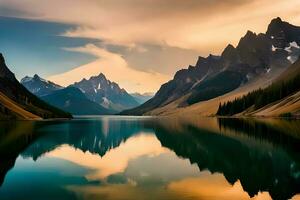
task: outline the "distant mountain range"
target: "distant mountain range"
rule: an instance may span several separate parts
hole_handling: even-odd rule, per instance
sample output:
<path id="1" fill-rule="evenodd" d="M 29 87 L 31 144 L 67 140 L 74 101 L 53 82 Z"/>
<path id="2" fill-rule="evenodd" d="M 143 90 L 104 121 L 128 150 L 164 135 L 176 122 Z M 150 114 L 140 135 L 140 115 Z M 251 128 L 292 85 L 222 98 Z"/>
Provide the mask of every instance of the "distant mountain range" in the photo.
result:
<path id="1" fill-rule="evenodd" d="M 89 80 L 85 79 L 79 82 L 77 82 L 65 88 L 42 78 L 37 75 L 30 77 L 27 76 L 22 79 L 21 82 L 28 90 L 50 104 L 71 113 L 75 115 L 101 115 L 112 114 L 117 113 L 125 109 L 132 108 L 140 105 L 135 98 L 128 94 L 125 90 L 120 88 L 118 84 L 106 79 L 105 75 L 101 73 L 97 76 L 92 76 Z"/>
<path id="2" fill-rule="evenodd" d="M 30 92 L 22 85 L 18 82 L 14 75 L 8 68 L 5 63 L 4 57 L 0 53 L 0 119 L 31 119 L 54 118 L 72 118 L 71 114 L 67 113 L 48 104 L 41 100 Z"/>
<path id="3" fill-rule="evenodd" d="M 144 94 L 136 93 L 132 93 L 130 94 L 139 104 L 143 104 L 144 103 L 153 97 L 155 95 L 152 93 L 142 93 Z"/>
<path id="4" fill-rule="evenodd" d="M 90 80 L 84 79 L 83 79 L 79 82 L 77 82 L 70 86 L 80 89 L 84 94 L 85 94 L 87 98 L 99 104 L 108 109 L 110 109 L 116 111 L 121 111 L 125 109 L 132 108 L 138 106 L 139 104 L 132 96 L 127 93 L 125 89 L 121 89 L 118 84 L 107 79 L 106 78 L 104 74 L 100 73 L 98 76 L 94 76 L 89 79 Z"/>
<path id="5" fill-rule="evenodd" d="M 50 81 L 48 81 L 40 77 L 36 74 L 32 77 L 27 76 L 22 79 L 21 79 L 20 83 L 24 86 L 34 94 L 39 97 L 51 94 L 53 92 L 65 88 L 61 86 L 54 83 Z"/>
<path id="6" fill-rule="evenodd" d="M 112 114 L 116 113 L 112 110 L 107 109 L 104 107 L 90 100 L 82 93 L 80 89 L 73 87 L 68 87 L 63 89 L 55 91 L 49 95 L 43 96 L 40 98 L 43 100 L 54 106 L 71 113 L 74 115 L 104 115 Z"/>
<path id="7" fill-rule="evenodd" d="M 179 70 L 175 75 L 173 79 L 162 85 L 154 97 L 136 108 L 124 111 L 120 114 L 131 115 L 164 115 L 172 112 L 188 110 L 184 108 L 193 108 L 200 107 L 201 103 L 205 102 L 251 84 L 257 81 L 257 87 L 261 87 L 259 80 L 263 77 L 269 76 L 269 81 L 279 75 L 278 71 L 283 71 L 297 60 L 300 54 L 300 27 L 295 26 L 283 21 L 279 17 L 272 20 L 268 27 L 267 32 L 258 34 L 248 31 L 245 36 L 241 38 L 237 46 L 228 45 L 224 50 L 220 56 L 210 55 L 207 58 L 199 57 L 195 66 L 190 66 L 186 69 Z M 214 102 L 214 113 L 218 109 Z M 210 109 L 209 106 L 205 109 Z M 205 112 L 203 106 L 203 113 Z M 200 112 L 199 110 L 194 112 Z"/>

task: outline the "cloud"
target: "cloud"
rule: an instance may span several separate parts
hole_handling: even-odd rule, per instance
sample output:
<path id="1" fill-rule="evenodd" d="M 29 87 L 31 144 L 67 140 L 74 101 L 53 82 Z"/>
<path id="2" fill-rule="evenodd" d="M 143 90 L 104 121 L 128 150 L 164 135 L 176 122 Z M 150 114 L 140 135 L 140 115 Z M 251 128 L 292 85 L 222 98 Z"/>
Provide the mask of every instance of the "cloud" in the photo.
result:
<path id="1" fill-rule="evenodd" d="M 188 0 L 184 1 L 180 0 L 118 0 L 92 0 L 88 1 L 80 0 L 52 0 L 50 4 L 49 1 L 25 0 L 2 0 L 0 5 L 13 9 L 21 10 L 27 13 L 32 13 L 31 18 L 42 20 L 76 24 L 77 28 L 65 32 L 64 35 L 71 37 L 84 37 L 101 39 L 108 43 L 129 46 L 133 46 L 139 43 L 165 45 L 197 50 L 201 52 L 212 53 L 220 52 L 227 43 L 231 43 L 235 44 L 240 37 L 249 29 L 256 31 L 264 31 L 271 18 L 278 16 L 282 17 L 293 22 L 300 22 L 300 14 L 297 9 L 300 5 L 299 0 L 291 0 L 287 1 L 277 0 L 218 0 L 214 1 L 202 0 Z"/>
<path id="2" fill-rule="evenodd" d="M 155 72 L 146 72 L 137 70 L 129 67 L 126 61 L 118 54 L 112 53 L 102 48 L 100 48 L 93 44 L 89 44 L 83 47 L 73 48 L 66 48 L 66 50 L 91 54 L 98 57 L 98 59 L 92 62 L 85 65 L 79 66 L 67 72 L 52 76 L 48 77 L 48 79 L 59 84 L 66 86 L 82 79 L 91 77 L 100 73 L 104 73 L 109 80 L 115 81 L 122 87 L 131 92 L 143 92 L 147 91 L 152 92 L 156 92 L 159 88 L 161 84 L 165 82 L 172 77 Z"/>
<path id="3" fill-rule="evenodd" d="M 173 193 L 177 194 L 188 193 L 196 199 L 220 199 L 243 200 L 250 200 L 249 196 L 244 190 L 239 180 L 232 185 L 228 183 L 224 176 L 217 173 L 213 174 L 209 174 L 209 172 L 204 172 L 201 177 L 192 178 L 188 178 L 181 180 L 172 182 L 168 184 L 166 188 Z M 251 199 L 258 200 L 262 199 L 267 200 L 272 199 L 268 192 L 259 192 L 253 197 Z"/>
<path id="4" fill-rule="evenodd" d="M 271 19 L 278 16 L 294 24 L 300 24 L 300 0 L 216 0 L 212 1 L 208 0 L 88 0 L 53 0 L 49 1 L 27 0 L 1 0 L 0 7 L 5 8 L 6 12 L 1 15 L 14 16 L 38 20 L 65 23 L 73 26 L 60 34 L 69 37 L 99 39 L 104 45 L 95 50 L 99 59 L 83 66 L 74 66 L 76 69 L 50 78 L 64 84 L 70 83 L 63 75 L 68 77 L 71 81 L 90 76 L 101 71 L 113 80 L 119 82 L 121 86 L 132 91 L 152 91 L 169 78 L 180 68 L 186 67 L 188 63 L 193 65 L 197 58 L 196 54 L 204 56 L 210 53 L 219 54 L 228 43 L 235 45 L 248 29 L 257 32 L 264 32 Z M 96 47 L 86 46 L 72 50 L 87 53 L 95 53 L 90 51 Z M 112 51 L 108 48 L 111 45 L 126 47 L 131 51 L 124 50 Z M 170 53 L 166 53 L 158 48 L 153 48 L 154 46 L 167 49 Z M 121 71 L 125 76 L 117 75 Z"/>

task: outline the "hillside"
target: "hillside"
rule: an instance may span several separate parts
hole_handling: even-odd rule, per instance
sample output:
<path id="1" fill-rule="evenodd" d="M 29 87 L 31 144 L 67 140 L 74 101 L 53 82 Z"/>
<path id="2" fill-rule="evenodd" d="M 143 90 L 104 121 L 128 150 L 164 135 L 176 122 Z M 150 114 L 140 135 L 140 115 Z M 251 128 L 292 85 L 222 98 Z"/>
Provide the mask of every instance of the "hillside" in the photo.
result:
<path id="1" fill-rule="evenodd" d="M 5 63 L 4 57 L 0 53 L 0 100 L 1 104 L 0 108 L 0 119 L 9 119 L 13 118 L 22 119 L 30 119 L 53 118 L 71 118 L 72 116 L 68 113 L 49 105 L 31 93 L 23 86 L 19 83 L 12 72 L 8 68 Z"/>
<path id="2" fill-rule="evenodd" d="M 227 116 L 237 115 L 239 116 L 243 115 L 250 116 L 286 116 L 299 115 L 300 107 L 300 59 L 292 65 L 275 80 L 271 85 L 266 88 L 252 91 L 246 95 L 231 101 L 222 104 L 221 103 L 217 112 L 218 115 Z"/>
<path id="3" fill-rule="evenodd" d="M 300 39 L 299 35 L 300 31 L 300 27 L 295 26 L 283 21 L 279 17 L 272 20 L 268 27 L 267 32 L 258 34 L 248 31 L 245 36 L 241 38 L 237 46 L 228 45 L 224 50 L 220 56 L 209 55 L 207 58 L 199 57 L 195 66 L 190 66 L 177 72 L 172 80 L 162 85 L 154 97 L 140 106 L 133 109 L 127 110 L 121 113 L 125 115 L 158 115 L 177 112 L 178 110 L 193 109 L 200 104 L 207 105 L 207 101 L 216 101 L 213 99 L 218 99 L 217 105 L 224 96 L 231 98 L 227 94 L 238 96 L 251 91 L 251 86 L 256 80 L 258 84 L 262 81 L 260 88 L 278 76 L 278 73 L 284 71 L 284 69 L 296 61 L 300 53 Z M 206 109 L 212 110 L 216 110 L 218 106 L 213 106 Z M 253 88 L 257 88 L 254 83 Z M 264 81 L 265 77 L 269 78 Z M 274 77 L 269 76 L 274 74 Z M 211 114 L 213 112 L 206 112 Z"/>
<path id="4" fill-rule="evenodd" d="M 74 115 L 103 115 L 111 114 L 115 113 L 111 110 L 105 108 L 98 104 L 94 102 L 89 100 L 78 88 L 71 87 L 67 87 L 67 88 L 55 91 L 48 95 L 41 97 L 42 99 L 48 103 L 65 111 L 69 112 Z"/>
<path id="5" fill-rule="evenodd" d="M 248 93 L 259 88 L 263 88 L 269 86 L 272 82 L 274 80 L 286 69 L 283 68 L 278 68 L 268 73 L 254 79 L 234 90 L 221 96 L 205 101 L 198 102 L 190 106 L 184 107 L 180 106 L 188 97 L 190 95 L 186 95 L 179 99 L 167 105 L 153 110 L 149 112 L 145 113 L 145 115 L 162 115 L 164 116 L 168 115 L 179 116 L 183 115 L 183 116 L 187 115 L 192 116 L 211 116 L 215 115 L 218 109 L 219 104 L 224 102 L 231 101 Z"/>
<path id="6" fill-rule="evenodd" d="M 7 119 L 15 118 L 20 119 L 42 119 L 42 118 L 29 112 L 25 110 L 15 102 L 10 99 L 0 92 L 0 103 L 1 101 L 0 108 L 0 120 Z"/>

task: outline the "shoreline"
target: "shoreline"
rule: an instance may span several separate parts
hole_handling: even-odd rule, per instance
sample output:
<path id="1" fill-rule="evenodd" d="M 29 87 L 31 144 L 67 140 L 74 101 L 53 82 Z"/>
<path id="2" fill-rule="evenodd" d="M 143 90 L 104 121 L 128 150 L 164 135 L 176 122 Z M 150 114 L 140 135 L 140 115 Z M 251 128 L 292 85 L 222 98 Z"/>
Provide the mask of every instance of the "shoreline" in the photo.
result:
<path id="1" fill-rule="evenodd" d="M 300 116 L 287 117 L 273 116 L 219 116 L 215 115 L 211 116 L 207 116 L 195 115 L 193 114 L 189 116 L 171 115 L 162 115 L 164 116 L 156 115 L 127 115 L 79 115 L 75 115 L 71 118 L 59 118 L 39 119 L 0 119 L 0 122 L 4 122 L 11 121 L 9 122 L 22 121 L 29 121 L 33 122 L 48 121 L 66 121 L 75 120 L 86 119 L 101 118 L 106 117 L 115 118 L 119 117 L 120 118 L 180 118 L 184 119 L 193 117 L 202 118 L 214 118 L 235 119 L 271 119 L 292 120 L 300 120 Z"/>

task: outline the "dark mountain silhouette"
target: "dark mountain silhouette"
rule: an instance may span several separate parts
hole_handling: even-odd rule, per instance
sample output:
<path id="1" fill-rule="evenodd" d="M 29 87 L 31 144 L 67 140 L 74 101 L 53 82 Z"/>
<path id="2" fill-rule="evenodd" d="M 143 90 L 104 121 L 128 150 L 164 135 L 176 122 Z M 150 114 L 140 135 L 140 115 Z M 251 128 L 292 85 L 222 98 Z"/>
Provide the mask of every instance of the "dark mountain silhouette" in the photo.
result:
<path id="1" fill-rule="evenodd" d="M 22 122 L 17 122 L 10 123 L 4 122 L 0 122 L 0 160 L 1 164 L 0 171 L 0 187 L 3 183 L 6 173 L 14 166 L 16 160 L 20 153 L 26 149 L 35 139 L 40 136 L 33 131 L 34 127 L 34 122 L 28 122 L 30 121 Z"/>
<path id="2" fill-rule="evenodd" d="M 162 85 L 154 97 L 140 106 L 129 110 L 124 111 L 120 114 L 135 115 L 141 115 L 158 108 L 162 107 L 179 99 L 185 97 L 180 102 L 179 107 L 192 105 L 192 104 L 214 98 L 229 92 L 265 73 L 269 73 L 272 69 L 286 67 L 295 62 L 300 53 L 300 42 L 299 35 L 300 27 L 295 26 L 283 21 L 279 18 L 275 18 L 270 24 L 266 33 L 255 34 L 249 30 L 245 36 L 241 38 L 236 48 L 229 44 L 224 50 L 220 56 L 209 55 L 206 59 L 200 56 L 195 66 L 190 66 L 186 69 L 179 70 L 175 75 L 173 79 Z"/>
<path id="3" fill-rule="evenodd" d="M 5 63 L 4 57 L 0 53 L 0 102 L 1 100 L 0 109 L 0 118 L 4 119 L 13 118 L 27 119 L 38 118 L 70 118 L 71 116 L 70 114 L 65 112 L 46 103 L 28 91 L 24 86 L 19 83 L 12 72 L 8 68 Z"/>
<path id="4" fill-rule="evenodd" d="M 226 119 L 220 119 L 219 124 L 221 134 L 205 130 L 189 124 L 183 125 L 182 129 L 171 129 L 160 124 L 156 127 L 155 132 L 162 145 L 172 150 L 180 157 L 189 159 L 191 163 L 197 164 L 200 170 L 208 170 L 212 173 L 222 173 L 229 183 L 233 184 L 239 180 L 244 190 L 252 197 L 262 191 L 268 191 L 273 199 L 289 199 L 300 192 L 300 179 L 297 173 L 300 169 L 299 146 L 300 142 L 299 138 L 288 135 L 281 130 L 262 123 L 244 120 Z M 294 125 L 300 128 L 296 121 Z"/>

